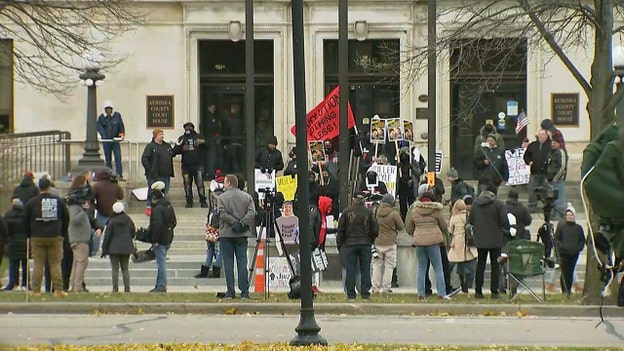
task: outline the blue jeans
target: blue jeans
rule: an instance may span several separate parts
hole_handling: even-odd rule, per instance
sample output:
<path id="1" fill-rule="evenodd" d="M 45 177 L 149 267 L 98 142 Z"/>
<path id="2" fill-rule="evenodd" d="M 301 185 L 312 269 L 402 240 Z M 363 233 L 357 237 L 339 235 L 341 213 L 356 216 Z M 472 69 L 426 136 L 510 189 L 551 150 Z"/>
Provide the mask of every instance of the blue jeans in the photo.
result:
<path id="1" fill-rule="evenodd" d="M 238 286 L 241 292 L 241 296 L 245 297 L 249 295 L 249 284 L 247 272 L 247 256 L 248 238 L 246 237 L 226 238 L 221 237 L 220 240 L 220 248 L 226 280 L 226 297 L 235 297 L 234 282 L 234 257 L 236 257 L 237 268 L 238 272 Z"/>
<path id="2" fill-rule="evenodd" d="M 96 236 L 94 231 L 92 231 L 91 236 L 91 241 L 90 250 L 91 248 L 90 256 L 96 256 L 99 250 L 102 238 L 102 235 L 104 235 L 103 229 L 100 237 Z M 96 220 L 96 224 L 101 228 L 105 227 L 109 219 L 110 218 L 103 215 L 102 215 L 98 212 L 97 212 L 95 220 Z"/>
<path id="3" fill-rule="evenodd" d="M 165 186 L 163 193 L 165 195 L 167 194 L 170 186 L 170 177 L 159 177 L 155 178 L 147 178 L 148 191 L 147 202 L 147 207 L 151 207 L 152 205 L 152 196 L 151 185 L 157 181 L 161 181 L 164 182 Z"/>
<path id="4" fill-rule="evenodd" d="M 370 290 L 372 286 L 370 273 L 371 271 L 371 260 L 372 256 L 371 249 L 371 245 L 353 245 L 342 249 L 348 249 L 347 256 L 346 276 L 345 283 L 347 294 L 347 298 L 352 299 L 356 297 L 356 292 L 355 288 L 356 282 L 356 277 L 358 270 L 361 275 L 361 281 L 360 292 L 363 297 L 367 297 L 370 296 Z M 357 266 L 359 262 L 359 270 Z"/>
<path id="5" fill-rule="evenodd" d="M 429 261 L 433 267 L 435 272 L 437 292 L 438 296 L 446 296 L 446 290 L 442 262 L 439 245 L 433 245 L 429 246 L 415 246 L 418 265 L 417 276 L 417 291 L 419 296 L 424 297 L 425 295 L 425 278 L 427 267 L 427 262 Z"/>
<path id="6" fill-rule="evenodd" d="M 119 142 L 103 142 L 102 145 L 105 158 L 105 162 L 107 167 L 112 169 L 112 159 L 111 154 L 114 154 L 116 170 L 116 176 L 123 176 L 123 170 L 121 156 L 121 147 Z"/>
<path id="7" fill-rule="evenodd" d="M 215 260 L 214 267 L 220 268 L 222 264 L 222 258 L 219 241 L 215 243 L 211 242 L 207 242 L 206 259 L 204 265 L 206 267 L 210 268 L 212 264 L 213 260 L 214 257 Z"/>
<path id="8" fill-rule="evenodd" d="M 565 187 L 564 180 L 560 180 L 552 183 L 557 187 L 558 191 L 558 197 L 554 202 L 554 212 L 559 215 L 563 218 L 565 218 L 565 210 L 567 206 L 567 203 L 565 191 Z"/>
<path id="9" fill-rule="evenodd" d="M 167 251 L 170 249 L 171 245 L 164 245 L 160 244 L 156 247 L 152 249 L 155 254 L 157 268 L 156 287 L 165 287 L 166 289 L 167 283 L 167 265 L 166 261 Z"/>

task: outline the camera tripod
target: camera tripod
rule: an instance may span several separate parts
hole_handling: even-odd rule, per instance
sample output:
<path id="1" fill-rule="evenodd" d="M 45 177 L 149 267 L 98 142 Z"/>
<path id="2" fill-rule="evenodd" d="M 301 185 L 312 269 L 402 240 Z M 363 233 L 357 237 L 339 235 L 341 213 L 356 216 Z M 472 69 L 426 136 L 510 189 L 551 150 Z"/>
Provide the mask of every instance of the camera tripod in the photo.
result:
<path id="1" fill-rule="evenodd" d="M 544 214 L 544 223 L 538 233 L 538 242 L 540 238 L 544 245 L 545 250 L 544 255 L 544 264 L 555 271 L 557 263 L 560 262 L 560 253 L 554 237 L 554 226 L 551 222 L 551 214 L 554 207 L 554 199 L 546 198 L 544 201 L 543 216 Z M 568 288 L 572 282 L 567 282 L 560 269 L 559 269 L 564 290 L 568 292 Z M 555 261 L 553 262 L 550 258 L 553 248 L 555 255 Z"/>

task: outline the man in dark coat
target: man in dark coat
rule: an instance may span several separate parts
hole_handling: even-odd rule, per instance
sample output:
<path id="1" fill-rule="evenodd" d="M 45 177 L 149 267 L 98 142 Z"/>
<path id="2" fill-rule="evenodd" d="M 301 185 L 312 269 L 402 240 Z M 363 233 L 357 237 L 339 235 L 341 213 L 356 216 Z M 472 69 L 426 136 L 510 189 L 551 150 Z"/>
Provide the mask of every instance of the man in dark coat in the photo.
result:
<path id="1" fill-rule="evenodd" d="M 539 187 L 543 187 L 547 182 L 546 173 L 551 147 L 551 142 L 546 129 L 540 129 L 535 141 L 531 142 L 528 146 L 523 157 L 525 162 L 530 168 L 530 177 L 528 187 L 528 206 L 533 212 L 536 208 L 537 204 L 537 196 L 535 189 Z"/>
<path id="2" fill-rule="evenodd" d="M 157 266 L 157 274 L 155 286 L 150 292 L 159 293 L 167 292 L 167 253 L 171 246 L 174 235 L 174 229 L 177 224 L 177 220 L 175 212 L 169 201 L 166 198 L 163 192 L 165 185 L 162 181 L 157 181 L 151 185 L 155 206 L 151 214 L 149 224 L 149 230 L 151 235 L 152 249 L 155 255 Z"/>
<path id="3" fill-rule="evenodd" d="M 499 290 L 500 267 L 498 262 L 503 244 L 503 231 L 509 231 L 510 227 L 509 221 L 503 203 L 496 198 L 496 186 L 492 184 L 487 184 L 485 188 L 474 202 L 469 213 L 468 222 L 474 226 L 475 241 L 478 252 L 477 268 L 475 282 L 475 298 L 483 298 L 482 288 L 484 283 L 484 278 L 487 256 L 489 254 L 491 269 L 491 275 L 490 288 L 492 298 L 498 298 Z"/>
<path id="4" fill-rule="evenodd" d="M 491 134 L 486 137 L 486 146 L 479 148 L 474 157 L 475 166 L 478 173 L 478 182 L 479 192 L 483 190 L 487 183 L 493 184 L 496 188 L 494 193 L 497 193 L 498 187 L 508 181 L 509 175 L 508 167 L 504 152 L 504 148 L 498 146 L 495 135 Z"/>
<path id="5" fill-rule="evenodd" d="M 255 168 L 260 169 L 264 173 L 270 173 L 273 171 L 280 171 L 284 169 L 284 164 L 281 152 L 277 148 L 278 141 L 276 136 L 271 136 L 267 141 L 267 146 L 263 148 L 258 149 L 255 156 Z"/>
<path id="6" fill-rule="evenodd" d="M 530 232 L 526 228 L 532 223 L 532 218 L 527 207 L 525 205 L 518 201 L 518 193 L 515 189 L 511 189 L 508 194 L 508 198 L 504 205 L 505 210 L 508 214 L 512 214 L 515 218 L 516 222 L 515 226 L 510 223 L 511 230 L 512 229 L 511 233 L 514 239 L 523 239 L 530 240 Z M 514 234 L 513 229 L 516 229 Z"/>
<path id="7" fill-rule="evenodd" d="M 297 171 L 297 160 L 296 147 L 294 147 L 290 150 L 289 155 L 288 155 L 290 159 L 287 164 L 286 168 L 284 172 L 284 175 L 290 175 L 293 177 L 296 175 Z"/>
<path id="8" fill-rule="evenodd" d="M 3 258 L 5 254 L 7 248 L 8 238 L 8 232 L 6 224 L 4 218 L 0 216 L 0 266 L 2 263 Z"/>
<path id="9" fill-rule="evenodd" d="M 24 226 L 24 206 L 20 199 L 14 198 L 12 201 L 12 208 L 4 214 L 4 221 L 7 227 L 8 237 L 8 245 L 9 273 L 9 281 L 7 285 L 3 290 L 8 291 L 20 286 L 19 271 L 21 264 L 21 288 L 26 289 L 28 285 L 27 278 L 27 262 L 26 251 L 27 239 Z"/>
<path id="10" fill-rule="evenodd" d="M 359 269 L 361 276 L 361 286 L 359 290 L 363 299 L 370 299 L 370 290 L 372 286 L 370 271 L 372 255 L 371 247 L 378 234 L 378 224 L 372 211 L 365 206 L 364 201 L 364 194 L 358 191 L 354 196 L 352 205 L 346 208 L 340 217 L 337 230 L 336 244 L 339 251 L 346 250 L 346 277 L 345 281 L 347 298 L 352 300 L 356 298 L 356 268 L 359 262 Z"/>
<path id="11" fill-rule="evenodd" d="M 39 190 L 34 182 L 34 174 L 30 171 L 26 171 L 23 178 L 18 186 L 14 189 L 11 197 L 20 199 L 23 204 L 25 204 L 32 198 L 39 194 Z"/>
<path id="12" fill-rule="evenodd" d="M 204 170 L 202 165 L 205 143 L 204 137 L 196 132 L 194 124 L 189 121 L 183 125 L 185 132 L 176 140 L 176 145 L 173 150 L 173 156 L 182 155 L 181 170 L 183 179 L 186 201 L 186 207 L 189 208 L 193 207 L 193 192 L 192 188 L 194 182 L 197 189 L 201 208 L 207 208 L 208 206 L 203 179 Z"/>
<path id="13" fill-rule="evenodd" d="M 400 149 L 399 156 L 397 188 L 397 194 L 399 198 L 401 218 L 404 222 L 409 207 L 416 199 L 418 183 L 421 173 L 420 167 L 414 162 L 412 162 L 412 157 L 410 153 L 409 147 L 404 147 Z"/>
<path id="14" fill-rule="evenodd" d="M 142 155 L 141 162 L 144 169 L 148 187 L 148 195 L 147 200 L 146 215 L 151 215 L 152 198 L 151 193 L 151 188 L 152 184 L 158 181 L 164 182 L 165 186 L 162 192 L 165 196 L 168 192 L 170 182 L 170 178 L 174 177 L 173 162 L 173 149 L 168 143 L 164 142 L 164 134 L 162 129 L 158 128 L 153 131 L 153 137 L 151 142 L 146 146 Z"/>

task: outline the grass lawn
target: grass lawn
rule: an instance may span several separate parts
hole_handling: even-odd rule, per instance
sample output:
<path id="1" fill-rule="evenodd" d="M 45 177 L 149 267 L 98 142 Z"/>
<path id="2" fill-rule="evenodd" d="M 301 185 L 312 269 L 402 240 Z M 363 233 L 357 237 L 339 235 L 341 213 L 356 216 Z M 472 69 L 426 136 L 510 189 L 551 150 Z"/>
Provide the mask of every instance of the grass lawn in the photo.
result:
<path id="1" fill-rule="evenodd" d="M 236 345 L 198 344 L 134 344 L 79 346 L 61 345 L 51 346 L 47 345 L 29 346 L 6 346 L 0 345 L 0 349 L 4 351 L 113 351 L 117 350 L 140 351 L 206 351 L 210 350 L 221 351 L 302 351 L 306 350 L 315 351 L 428 351 L 458 351 L 462 350 L 471 351 L 480 350 L 503 351 L 523 351 L 527 350 L 536 351 L 602 351 L 617 350 L 600 347 L 593 348 L 583 347 L 542 347 L 492 346 L 482 346 L 478 347 L 468 346 L 433 346 L 411 345 L 373 344 L 338 344 L 325 347 L 321 346 L 295 347 L 284 343 L 264 344 L 256 344 L 247 342 Z"/>
<path id="2" fill-rule="evenodd" d="M 155 302 L 198 303 L 237 302 L 272 303 L 298 303 L 299 300 L 290 300 L 285 293 L 271 293 L 266 301 L 263 293 L 251 293 L 251 300 L 224 300 L 216 297 L 214 293 L 167 293 L 163 294 L 145 293 L 81 293 L 71 294 L 64 299 L 53 298 L 51 294 L 44 294 L 38 297 L 30 296 L 31 301 L 38 302 L 48 301 L 53 302 L 63 301 L 70 302 L 98 302 L 148 303 Z M 325 293 L 317 295 L 314 303 L 394 303 L 398 304 L 405 303 L 418 303 L 429 304 L 433 303 L 450 304 L 509 304 L 507 295 L 503 295 L 498 299 L 490 299 L 486 293 L 486 299 L 475 299 L 473 294 L 457 294 L 450 300 L 439 300 L 434 296 L 430 297 L 424 302 L 419 302 L 417 294 L 396 294 L 372 295 L 372 299 L 368 301 L 358 299 L 354 301 L 347 301 L 345 295 L 341 293 Z M 561 294 L 548 294 L 545 303 L 549 305 L 581 305 L 583 295 L 577 294 L 567 297 Z M 25 292 L 13 292 L 0 292 L 0 302 L 22 302 L 26 299 Z M 538 303 L 529 295 L 522 295 L 511 303 L 514 304 L 529 304 Z"/>

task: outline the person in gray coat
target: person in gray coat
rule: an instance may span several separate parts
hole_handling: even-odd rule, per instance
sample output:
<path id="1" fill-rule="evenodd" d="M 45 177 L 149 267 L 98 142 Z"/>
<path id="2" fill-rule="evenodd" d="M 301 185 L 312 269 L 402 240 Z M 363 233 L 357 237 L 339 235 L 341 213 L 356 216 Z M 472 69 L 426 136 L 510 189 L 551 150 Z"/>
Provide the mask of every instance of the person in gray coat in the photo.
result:
<path id="1" fill-rule="evenodd" d="M 68 231 L 69 244 L 73 253 L 73 260 L 69 284 L 69 292 L 87 292 L 83 285 L 89 258 L 89 245 L 91 238 L 91 223 L 88 212 L 90 208 L 90 201 L 73 197 L 68 198 L 69 208 L 69 215 L 70 217 Z M 100 236 L 101 230 L 97 229 L 95 235 Z"/>
<path id="2" fill-rule="evenodd" d="M 124 292 L 130 293 L 129 256 L 137 251 L 133 243 L 133 239 L 136 229 L 135 225 L 131 218 L 124 212 L 124 207 L 123 203 L 118 201 L 113 204 L 112 208 L 113 212 L 106 228 L 104 240 L 102 247 L 102 257 L 108 255 L 111 263 L 112 271 L 112 293 L 118 293 L 119 269 L 121 268 L 124 287 Z"/>
<path id="3" fill-rule="evenodd" d="M 224 187 L 225 191 L 217 199 L 217 213 L 219 216 L 219 223 L 220 245 L 223 263 L 223 268 L 226 279 L 226 288 L 225 299 L 231 299 L 235 297 L 234 282 L 234 257 L 236 257 L 238 272 L 238 286 L 241 292 L 241 298 L 245 299 L 249 299 L 249 283 L 247 273 L 247 253 L 248 239 L 252 234 L 255 227 L 255 205 L 252 197 L 238 188 L 238 179 L 235 175 L 229 174 L 225 176 Z"/>

